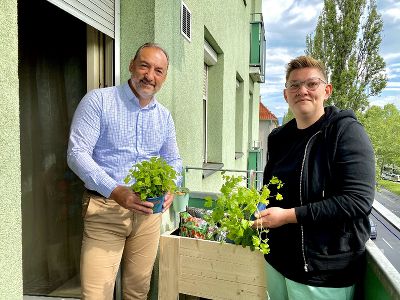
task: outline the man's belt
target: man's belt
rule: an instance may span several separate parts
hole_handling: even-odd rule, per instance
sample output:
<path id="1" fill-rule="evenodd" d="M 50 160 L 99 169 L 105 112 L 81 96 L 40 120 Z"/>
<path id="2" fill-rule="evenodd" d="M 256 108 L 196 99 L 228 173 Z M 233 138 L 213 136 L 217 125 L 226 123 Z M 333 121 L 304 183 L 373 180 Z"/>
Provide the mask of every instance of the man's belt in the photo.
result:
<path id="1" fill-rule="evenodd" d="M 101 197 L 105 197 L 96 191 L 87 189 L 86 189 L 87 192 L 93 195 Z"/>

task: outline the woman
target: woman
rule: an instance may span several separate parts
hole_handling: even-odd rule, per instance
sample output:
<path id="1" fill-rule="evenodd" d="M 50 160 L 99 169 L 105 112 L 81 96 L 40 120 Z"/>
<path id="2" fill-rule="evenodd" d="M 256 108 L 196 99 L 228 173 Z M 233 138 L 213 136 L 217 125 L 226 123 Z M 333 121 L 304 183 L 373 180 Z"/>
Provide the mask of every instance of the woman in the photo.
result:
<path id="1" fill-rule="evenodd" d="M 268 136 L 268 160 L 264 173 L 264 184 L 268 183 L 272 176 L 276 176 L 285 183 L 280 193 L 284 196 L 282 201 L 272 199 L 268 208 L 260 212 L 255 225 L 269 228 L 269 236 L 270 253 L 265 256 L 267 263 L 268 292 L 271 299 L 352 299 L 355 285 L 363 274 L 362 268 L 365 261 L 365 244 L 369 237 L 370 227 L 368 218 L 374 197 L 375 175 L 374 153 L 369 138 L 351 110 L 340 110 L 331 106 L 324 108 L 324 103 L 332 93 L 332 85 L 328 83 L 325 69 L 323 64 L 309 56 L 301 56 L 288 63 L 284 96 L 295 118 L 283 126 L 276 129 Z"/>

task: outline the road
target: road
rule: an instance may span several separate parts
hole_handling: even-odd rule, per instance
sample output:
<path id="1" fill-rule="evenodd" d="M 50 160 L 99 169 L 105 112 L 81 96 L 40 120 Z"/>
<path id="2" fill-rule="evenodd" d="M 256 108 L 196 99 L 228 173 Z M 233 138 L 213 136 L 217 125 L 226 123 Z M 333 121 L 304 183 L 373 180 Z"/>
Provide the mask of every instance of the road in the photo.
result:
<path id="1" fill-rule="evenodd" d="M 395 228 L 388 223 L 377 211 L 373 210 L 371 213 L 371 220 L 373 220 L 377 227 L 377 238 L 373 241 L 383 253 L 389 260 L 396 269 L 400 272 L 400 257 L 398 253 L 400 252 L 400 232 Z M 394 214 L 400 218 L 400 197 L 385 190 L 381 190 L 375 194 L 375 200 L 382 204 Z"/>

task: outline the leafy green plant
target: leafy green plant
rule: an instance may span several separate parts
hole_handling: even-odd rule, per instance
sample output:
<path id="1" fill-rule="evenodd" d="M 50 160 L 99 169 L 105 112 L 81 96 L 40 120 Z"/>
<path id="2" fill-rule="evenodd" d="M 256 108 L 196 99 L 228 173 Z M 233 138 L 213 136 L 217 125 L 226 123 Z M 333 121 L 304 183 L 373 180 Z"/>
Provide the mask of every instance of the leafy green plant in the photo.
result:
<path id="1" fill-rule="evenodd" d="M 267 237 L 268 229 L 264 228 L 253 228 L 254 220 L 254 213 L 258 211 L 258 204 L 268 206 L 270 197 L 275 197 L 278 200 L 283 200 L 282 195 L 278 193 L 272 196 L 269 187 L 271 184 L 276 186 L 277 191 L 284 185 L 278 178 L 274 177 L 271 179 L 268 185 L 264 185 L 260 192 L 253 187 L 249 189 L 241 184 L 244 178 L 240 177 L 222 175 L 225 181 L 221 189 L 221 194 L 217 199 L 213 211 L 210 216 L 206 217 L 211 226 L 217 225 L 219 233 L 226 232 L 226 237 L 231 240 L 236 244 L 244 247 L 248 246 L 252 251 L 257 250 L 265 254 L 269 253 L 268 239 Z M 212 199 L 208 197 L 205 204 L 206 207 L 212 207 L 213 203 Z"/>
<path id="2" fill-rule="evenodd" d="M 130 186 L 132 190 L 140 195 L 141 200 L 145 201 L 148 198 L 152 198 L 160 196 L 168 192 L 174 192 L 176 188 L 174 180 L 177 176 L 177 173 L 163 158 L 153 157 L 148 161 L 143 161 L 140 163 L 134 165 L 129 171 L 129 173 L 123 181 L 128 185 L 132 180 L 136 181 Z"/>

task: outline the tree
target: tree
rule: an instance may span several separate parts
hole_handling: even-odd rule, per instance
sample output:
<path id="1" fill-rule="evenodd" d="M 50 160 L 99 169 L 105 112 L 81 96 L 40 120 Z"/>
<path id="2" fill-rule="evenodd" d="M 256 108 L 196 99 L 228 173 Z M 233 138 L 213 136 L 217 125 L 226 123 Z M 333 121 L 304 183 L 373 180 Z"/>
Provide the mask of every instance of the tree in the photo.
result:
<path id="1" fill-rule="evenodd" d="M 400 129 L 400 112 L 394 104 L 386 104 L 383 108 L 376 106 L 371 107 L 364 113 L 359 113 L 358 118 L 365 128 L 370 138 L 374 148 L 377 165 L 377 178 L 381 177 L 384 165 L 392 164 L 400 166 L 400 141 L 399 137 Z"/>
<path id="2" fill-rule="evenodd" d="M 318 59 L 325 63 L 328 75 L 328 81 L 334 85 L 333 94 L 326 104 L 333 104 L 342 109 L 350 108 L 356 111 L 362 112 L 369 106 L 368 97 L 378 95 L 386 87 L 387 77 L 385 71 L 385 62 L 379 54 L 379 49 L 382 39 L 380 34 L 383 28 L 383 22 L 381 17 L 378 13 L 375 0 L 325 0 L 323 9 L 319 17 L 313 37 L 310 33 L 306 38 L 306 54 Z"/>
<path id="3" fill-rule="evenodd" d="M 283 125 L 287 123 L 294 118 L 294 116 L 291 110 L 290 109 L 289 107 L 287 113 L 283 116 L 282 125 Z"/>

